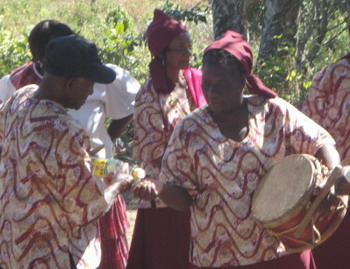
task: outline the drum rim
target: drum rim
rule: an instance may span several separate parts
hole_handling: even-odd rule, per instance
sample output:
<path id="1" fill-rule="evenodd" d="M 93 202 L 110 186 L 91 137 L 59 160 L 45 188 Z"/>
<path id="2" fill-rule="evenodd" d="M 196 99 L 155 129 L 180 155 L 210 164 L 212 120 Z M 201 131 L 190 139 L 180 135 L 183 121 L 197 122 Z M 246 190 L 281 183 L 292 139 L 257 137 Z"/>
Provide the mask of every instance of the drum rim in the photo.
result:
<path id="1" fill-rule="evenodd" d="M 292 253 L 297 252 L 299 252 L 317 247 L 318 246 L 324 242 L 329 238 L 331 237 L 333 233 L 337 230 L 340 225 L 345 217 L 346 213 L 347 213 L 347 209 L 349 197 L 348 196 L 340 195 L 336 195 L 336 196 L 339 200 L 339 204 L 343 202 L 344 208 L 340 209 L 341 213 L 337 214 L 335 217 L 335 219 L 327 229 L 323 232 L 321 236 L 321 240 L 315 243 L 305 242 L 305 245 L 298 247 L 292 247 L 284 243 L 282 238 L 278 238 L 283 244 L 287 251 Z M 279 237 L 283 237 L 283 234 L 282 236 Z"/>

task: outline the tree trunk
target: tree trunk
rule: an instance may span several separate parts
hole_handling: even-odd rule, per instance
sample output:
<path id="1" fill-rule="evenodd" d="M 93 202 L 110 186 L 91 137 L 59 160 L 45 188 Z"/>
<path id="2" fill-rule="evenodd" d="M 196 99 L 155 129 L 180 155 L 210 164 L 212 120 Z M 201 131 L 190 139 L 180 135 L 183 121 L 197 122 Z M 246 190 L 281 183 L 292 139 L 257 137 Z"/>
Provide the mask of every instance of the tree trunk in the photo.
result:
<path id="1" fill-rule="evenodd" d="M 276 50 L 283 45 L 294 47 L 296 43 L 297 21 L 298 14 L 300 8 L 301 0 L 265 0 L 265 10 L 264 27 L 262 32 L 260 46 L 259 55 L 258 60 L 264 60 L 268 59 L 272 55 L 276 55 L 276 51 L 278 53 L 285 54 L 284 50 L 280 52 Z"/>
<path id="2" fill-rule="evenodd" d="M 269 86 L 280 90 L 281 95 L 282 94 L 287 92 L 290 86 L 287 79 L 289 72 L 288 67 L 293 67 L 291 60 L 294 60 L 296 42 L 297 24 L 297 20 L 301 3 L 301 0 L 265 0 L 264 26 L 262 31 L 258 59 L 258 73 L 265 81 L 267 80 Z"/>
<path id="3" fill-rule="evenodd" d="M 244 0 L 212 0 L 213 25 L 214 36 L 216 40 L 221 37 L 223 33 L 224 33 L 228 30 L 233 30 L 242 34 L 245 35 L 246 31 L 245 21 L 243 13 L 244 13 Z"/>

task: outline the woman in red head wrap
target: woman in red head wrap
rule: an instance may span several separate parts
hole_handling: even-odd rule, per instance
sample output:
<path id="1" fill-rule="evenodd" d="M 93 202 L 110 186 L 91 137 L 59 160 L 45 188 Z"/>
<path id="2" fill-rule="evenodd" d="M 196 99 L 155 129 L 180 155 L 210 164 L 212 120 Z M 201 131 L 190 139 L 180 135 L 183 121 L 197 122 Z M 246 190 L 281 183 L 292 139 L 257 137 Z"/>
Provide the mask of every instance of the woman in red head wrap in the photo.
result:
<path id="1" fill-rule="evenodd" d="M 193 269 L 215 268 L 236 269 L 298 269 L 315 268 L 311 251 L 287 255 L 284 247 L 276 237 L 272 236 L 259 224 L 254 220 L 251 214 L 252 195 L 263 176 L 272 165 L 286 156 L 295 153 L 304 153 L 316 156 L 331 168 L 338 163 L 339 159 L 334 147 L 334 140 L 326 131 L 287 102 L 281 99 L 256 76 L 252 74 L 253 59 L 250 44 L 239 34 L 229 30 L 222 38 L 212 43 L 205 51 L 203 58 L 203 75 L 202 88 L 208 104 L 196 110 L 178 123 L 169 141 L 163 160 L 159 181 L 153 181 L 159 197 L 168 205 L 179 210 L 191 210 L 191 245 L 190 262 Z M 243 91 L 246 86 L 251 95 L 244 95 Z"/>
<path id="2" fill-rule="evenodd" d="M 134 111 L 134 135 L 133 156 L 146 171 L 148 177 L 158 179 L 163 155 L 170 136 L 177 122 L 196 108 L 206 103 L 201 88 L 201 71 L 188 67 L 191 55 L 191 42 L 189 34 L 181 23 L 156 8 L 153 20 L 147 30 L 147 36 L 148 44 L 152 57 L 149 67 L 150 71 L 150 78 L 143 86 L 136 97 Z M 189 209 L 185 212 L 179 212 L 169 208 L 157 198 L 149 201 L 140 200 L 134 231 L 127 268 L 132 269 L 171 269 L 188 268 L 189 252 Z M 146 197 L 141 194 L 146 190 L 153 187 L 145 181 L 136 187 L 135 194 L 142 198 L 149 199 L 155 197 Z"/>

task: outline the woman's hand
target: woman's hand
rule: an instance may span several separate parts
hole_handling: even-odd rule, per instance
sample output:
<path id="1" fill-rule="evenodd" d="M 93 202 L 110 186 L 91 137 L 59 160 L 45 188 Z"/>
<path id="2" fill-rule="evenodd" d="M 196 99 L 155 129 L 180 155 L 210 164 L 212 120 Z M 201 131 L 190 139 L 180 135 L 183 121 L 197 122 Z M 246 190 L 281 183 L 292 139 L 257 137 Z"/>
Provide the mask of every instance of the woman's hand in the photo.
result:
<path id="1" fill-rule="evenodd" d="M 148 179 L 143 179 L 133 188 L 133 192 L 135 196 L 141 199 L 146 200 L 152 200 L 156 198 L 161 192 L 165 184 L 161 182 L 156 180 Z"/>

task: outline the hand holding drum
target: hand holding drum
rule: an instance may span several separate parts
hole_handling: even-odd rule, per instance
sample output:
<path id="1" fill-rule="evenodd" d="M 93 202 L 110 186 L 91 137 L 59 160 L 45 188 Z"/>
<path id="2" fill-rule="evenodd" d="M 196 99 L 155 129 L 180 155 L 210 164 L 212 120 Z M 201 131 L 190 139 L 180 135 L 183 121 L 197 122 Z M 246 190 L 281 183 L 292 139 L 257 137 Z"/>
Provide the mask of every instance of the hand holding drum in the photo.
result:
<path id="1" fill-rule="evenodd" d="M 263 178 L 253 196 L 252 209 L 253 217 L 266 228 L 268 232 L 278 237 L 288 250 L 292 252 L 298 252 L 307 249 L 313 248 L 320 244 L 330 237 L 340 224 L 346 213 L 348 197 L 334 194 L 333 186 L 343 173 L 341 167 L 335 167 L 330 173 L 315 157 L 305 154 L 296 154 L 288 156 L 271 168 Z"/>

